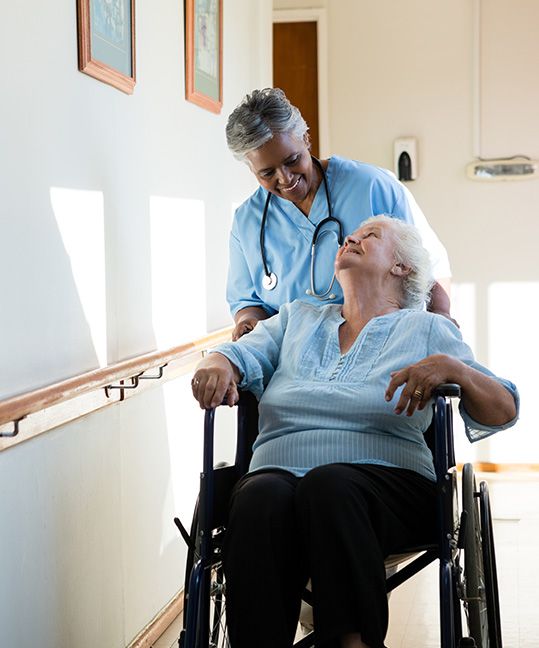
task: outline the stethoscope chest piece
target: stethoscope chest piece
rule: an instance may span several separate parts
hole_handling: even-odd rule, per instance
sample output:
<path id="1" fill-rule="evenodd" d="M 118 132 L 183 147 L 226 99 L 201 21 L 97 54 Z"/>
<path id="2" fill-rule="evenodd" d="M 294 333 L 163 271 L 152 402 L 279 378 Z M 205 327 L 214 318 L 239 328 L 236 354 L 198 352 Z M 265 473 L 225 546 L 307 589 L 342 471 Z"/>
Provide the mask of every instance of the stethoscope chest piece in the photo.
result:
<path id="1" fill-rule="evenodd" d="M 264 289 L 269 290 L 273 290 L 276 286 L 278 281 L 276 276 L 273 272 L 269 272 L 271 273 L 267 274 L 263 277 L 262 284 Z"/>
<path id="2" fill-rule="evenodd" d="M 328 216 L 320 221 L 316 227 L 313 234 L 311 246 L 310 279 L 310 288 L 306 290 L 306 294 L 320 300 L 332 300 L 336 298 L 335 294 L 331 292 L 335 279 L 335 273 L 328 287 L 324 292 L 318 293 L 315 289 L 314 264 L 315 250 L 318 240 L 325 234 L 329 233 L 330 230 L 321 231 L 322 227 L 328 223 L 332 222 L 336 224 L 338 228 L 338 233 L 337 240 L 340 247 L 343 243 L 344 239 L 343 234 L 343 228 L 341 222 L 333 216 L 329 189 L 325 172 L 320 161 L 313 157 L 313 162 L 319 169 L 322 176 L 326 197 Z M 277 286 L 277 276 L 270 269 L 267 262 L 265 251 L 265 232 L 267 216 L 272 194 L 268 192 L 263 211 L 260 229 L 260 248 L 261 256 L 264 272 L 264 276 L 262 280 L 262 285 L 265 290 L 271 291 Z"/>

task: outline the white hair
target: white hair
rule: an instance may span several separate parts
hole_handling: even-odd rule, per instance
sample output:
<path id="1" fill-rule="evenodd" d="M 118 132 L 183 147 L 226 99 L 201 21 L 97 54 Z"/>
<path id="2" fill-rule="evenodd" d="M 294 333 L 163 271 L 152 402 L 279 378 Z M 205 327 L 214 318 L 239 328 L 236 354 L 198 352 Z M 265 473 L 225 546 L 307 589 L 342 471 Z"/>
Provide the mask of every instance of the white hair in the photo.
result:
<path id="1" fill-rule="evenodd" d="M 423 246 L 422 240 L 418 230 L 415 226 L 392 216 L 383 214 L 371 217 L 361 223 L 361 227 L 370 223 L 384 223 L 391 227 L 395 235 L 395 260 L 412 270 L 403 278 L 402 290 L 403 294 L 402 307 L 419 310 L 428 302 L 431 289 L 434 283 L 429 252 Z"/>

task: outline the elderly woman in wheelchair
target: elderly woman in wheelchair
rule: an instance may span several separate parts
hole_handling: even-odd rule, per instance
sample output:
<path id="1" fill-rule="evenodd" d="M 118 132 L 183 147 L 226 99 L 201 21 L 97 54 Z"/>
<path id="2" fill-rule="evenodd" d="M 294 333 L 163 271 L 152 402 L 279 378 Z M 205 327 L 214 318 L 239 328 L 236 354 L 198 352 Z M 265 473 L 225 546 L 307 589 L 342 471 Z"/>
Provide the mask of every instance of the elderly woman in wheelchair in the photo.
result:
<path id="1" fill-rule="evenodd" d="M 214 408 L 224 400 L 231 406 L 238 400 L 238 389 L 252 391 L 259 400 L 259 429 L 248 473 L 236 484 L 231 497 L 223 557 L 227 588 L 227 619 L 231 648 L 286 648 L 293 645 L 303 589 L 311 578 L 316 646 L 383 648 L 388 625 L 388 611 L 384 559 L 402 547 L 436 540 L 436 485 L 432 456 L 423 436 L 432 419 L 431 396 L 440 383 L 457 383 L 461 388 L 460 413 L 477 439 L 513 425 L 518 413 L 517 387 L 477 363 L 456 326 L 446 318 L 422 310 L 431 285 L 429 258 L 414 227 L 383 215 L 368 220 L 347 239 L 336 255 L 335 270 L 344 294 L 344 304 L 317 307 L 296 300 L 236 342 L 222 345 L 199 364 L 192 382 L 193 393 L 202 408 Z"/>

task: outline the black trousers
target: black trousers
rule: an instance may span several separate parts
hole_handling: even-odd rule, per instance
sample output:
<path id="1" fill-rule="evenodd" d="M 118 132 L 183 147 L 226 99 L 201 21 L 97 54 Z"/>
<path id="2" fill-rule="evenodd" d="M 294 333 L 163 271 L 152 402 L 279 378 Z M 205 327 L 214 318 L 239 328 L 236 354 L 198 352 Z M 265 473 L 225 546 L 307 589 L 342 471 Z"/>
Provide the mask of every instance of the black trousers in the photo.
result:
<path id="1" fill-rule="evenodd" d="M 330 464 L 312 469 L 303 479 L 281 470 L 266 470 L 247 475 L 238 482 L 231 496 L 229 518 L 224 549 L 224 568 L 227 581 L 227 617 L 231 648 L 291 648 L 296 630 L 303 589 L 310 576 L 312 582 L 313 608 L 316 646 L 327 648 L 340 646 L 340 637 L 350 633 L 360 633 L 364 642 L 371 648 L 383 648 L 388 624 L 388 605 L 385 584 L 384 558 L 405 546 L 436 541 L 436 513 L 435 484 L 412 471 L 375 465 Z"/>

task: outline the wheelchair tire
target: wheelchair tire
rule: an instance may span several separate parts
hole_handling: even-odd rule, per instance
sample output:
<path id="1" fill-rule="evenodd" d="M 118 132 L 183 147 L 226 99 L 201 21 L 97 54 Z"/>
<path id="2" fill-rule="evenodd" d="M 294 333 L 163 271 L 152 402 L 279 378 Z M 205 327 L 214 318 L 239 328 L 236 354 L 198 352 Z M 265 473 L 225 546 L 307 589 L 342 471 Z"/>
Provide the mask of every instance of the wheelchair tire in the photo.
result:
<path id="1" fill-rule="evenodd" d="M 465 538 L 464 543 L 464 603 L 470 636 L 475 640 L 477 648 L 493 648 L 493 644 L 489 644 L 489 619 L 485 580 L 481 522 L 477 497 L 476 482 L 472 465 L 468 463 L 463 466 L 462 479 L 462 507 L 467 513 Z"/>
<path id="2" fill-rule="evenodd" d="M 479 500 L 482 534 L 483 569 L 485 580 L 485 589 L 487 606 L 489 639 L 489 648 L 502 648 L 501 624 L 497 575 L 492 519 L 488 487 L 487 482 L 480 482 Z"/>
<path id="3" fill-rule="evenodd" d="M 219 548 L 215 553 L 215 557 L 209 570 L 209 625 L 203 629 L 200 619 L 202 612 L 201 592 L 190 592 L 190 575 L 200 555 L 200 549 L 201 541 L 199 521 L 199 501 L 197 497 L 190 530 L 190 536 L 194 545 L 188 549 L 184 587 L 184 628 L 180 636 L 179 644 L 180 648 L 192 648 L 185 645 L 185 638 L 188 623 L 196 623 L 195 648 L 229 648 L 228 634 L 226 624 L 226 588 Z M 194 620 L 187 618 L 186 613 L 188 600 L 191 595 L 200 598 L 196 607 L 198 619 Z"/>

